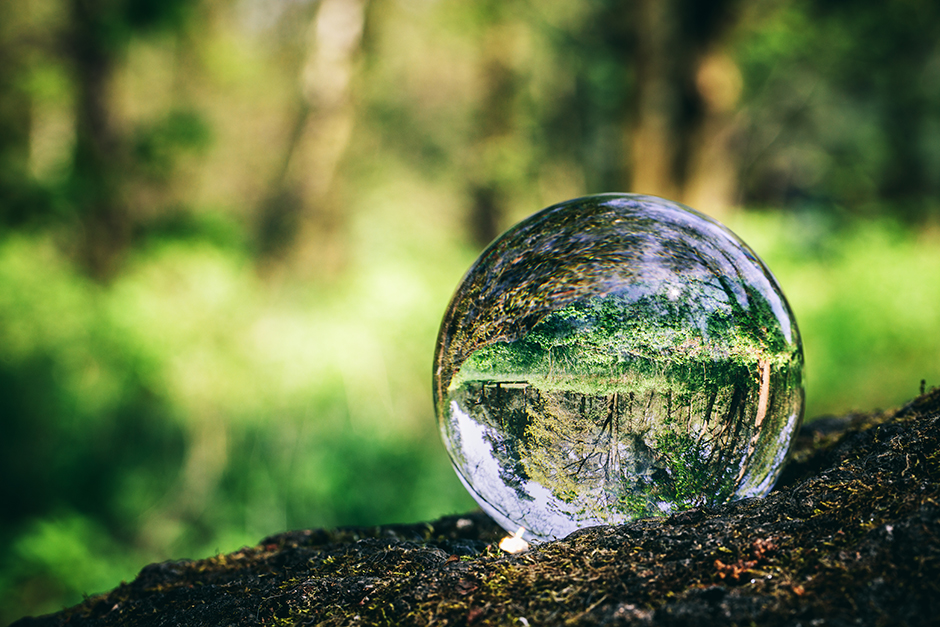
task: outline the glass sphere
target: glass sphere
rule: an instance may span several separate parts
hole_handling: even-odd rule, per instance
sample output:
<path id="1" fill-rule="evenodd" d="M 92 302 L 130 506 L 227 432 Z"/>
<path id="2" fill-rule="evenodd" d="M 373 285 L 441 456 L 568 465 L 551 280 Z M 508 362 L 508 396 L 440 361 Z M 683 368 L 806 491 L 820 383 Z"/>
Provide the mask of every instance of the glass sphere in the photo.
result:
<path id="1" fill-rule="evenodd" d="M 747 245 L 718 222 L 684 206 L 652 196 L 604 194 L 562 202 L 527 218 L 494 241 L 471 267 L 453 297 L 441 324 L 434 364 L 435 406 L 443 439 L 460 480 L 485 511 L 510 532 L 524 527 L 527 540 L 558 539 L 581 527 L 617 523 L 766 494 L 778 476 L 803 416 L 803 350 L 794 317 L 773 275 Z"/>

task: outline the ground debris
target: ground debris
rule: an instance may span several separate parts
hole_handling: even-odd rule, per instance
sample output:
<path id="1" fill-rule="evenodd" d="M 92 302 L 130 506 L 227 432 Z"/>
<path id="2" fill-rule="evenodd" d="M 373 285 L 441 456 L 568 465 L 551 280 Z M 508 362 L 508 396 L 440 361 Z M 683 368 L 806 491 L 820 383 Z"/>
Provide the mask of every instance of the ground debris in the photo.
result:
<path id="1" fill-rule="evenodd" d="M 496 547 L 504 532 L 480 512 L 420 524 L 290 532 L 266 538 L 257 546 L 203 560 L 169 562 L 145 567 L 135 580 L 56 614 L 18 621 L 15 627 L 173 625 L 752 625 L 931 625 L 940 615 L 940 391 L 933 391 L 896 411 L 828 420 L 809 425 L 800 435 L 792 460 L 774 492 L 765 499 L 749 499 L 719 507 L 695 509 L 664 518 L 578 531 L 564 540 L 534 545 L 528 551 L 510 556 Z"/>

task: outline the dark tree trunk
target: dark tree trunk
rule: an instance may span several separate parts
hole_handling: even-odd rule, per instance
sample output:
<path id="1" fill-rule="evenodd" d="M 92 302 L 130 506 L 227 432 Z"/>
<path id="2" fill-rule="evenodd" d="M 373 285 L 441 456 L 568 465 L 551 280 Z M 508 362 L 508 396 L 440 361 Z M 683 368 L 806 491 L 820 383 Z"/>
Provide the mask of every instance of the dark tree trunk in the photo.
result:
<path id="1" fill-rule="evenodd" d="M 106 279 L 117 271 L 120 258 L 130 243 L 130 218 L 120 196 L 120 184 L 126 162 L 122 157 L 122 142 L 115 125 L 109 102 L 111 86 L 115 70 L 117 42 L 110 40 L 106 28 L 107 3 L 94 0 L 70 0 L 72 23 L 68 41 L 77 81 L 75 168 L 76 184 L 75 194 L 81 227 L 80 250 L 81 260 L 91 274 L 100 279 Z"/>
<path id="2" fill-rule="evenodd" d="M 468 178 L 470 207 L 467 226 L 473 242 L 481 248 L 490 243 L 500 232 L 500 221 L 505 212 L 511 177 L 504 171 L 508 154 L 512 149 L 512 134 L 518 132 L 515 112 L 520 80 L 517 70 L 511 64 L 517 34 L 507 28 L 504 20 L 497 18 L 488 28 L 482 42 L 479 66 L 484 90 L 476 115 L 476 136 L 470 149 L 472 156 Z M 490 9 L 498 13 L 504 8 L 497 6 Z"/>
<path id="3" fill-rule="evenodd" d="M 741 80 L 730 58 L 721 54 L 722 38 L 731 26 L 737 0 L 712 0 L 701 2 L 690 0 L 639 0 L 635 6 L 635 62 L 637 81 L 630 141 L 632 180 L 631 191 L 658 195 L 688 203 L 716 214 L 735 199 L 737 191 L 729 111 L 737 100 L 735 81 Z"/>

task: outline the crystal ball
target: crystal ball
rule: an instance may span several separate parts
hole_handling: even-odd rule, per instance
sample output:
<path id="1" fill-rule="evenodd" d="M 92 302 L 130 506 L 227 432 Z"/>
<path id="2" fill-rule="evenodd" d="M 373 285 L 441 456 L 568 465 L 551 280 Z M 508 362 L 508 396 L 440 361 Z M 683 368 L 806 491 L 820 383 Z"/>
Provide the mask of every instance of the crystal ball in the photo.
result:
<path id="1" fill-rule="evenodd" d="M 434 362 L 434 402 L 443 440 L 459 478 L 484 511 L 510 532 L 524 529 L 524 539 L 537 541 L 563 537 L 582 527 L 616 523 L 767 494 L 779 474 L 803 415 L 803 351 L 794 316 L 775 278 L 754 252 L 722 224 L 685 206 L 653 196 L 602 194 L 563 202 L 531 215 L 494 241 L 474 263 L 455 292 L 442 321 Z"/>

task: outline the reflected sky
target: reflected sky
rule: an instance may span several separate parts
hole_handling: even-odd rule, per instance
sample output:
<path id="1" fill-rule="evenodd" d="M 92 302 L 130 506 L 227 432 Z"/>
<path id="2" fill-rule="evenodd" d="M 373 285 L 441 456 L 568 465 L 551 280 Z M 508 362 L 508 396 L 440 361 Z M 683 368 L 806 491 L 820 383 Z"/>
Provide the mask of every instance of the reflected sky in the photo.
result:
<path id="1" fill-rule="evenodd" d="M 592 517 L 575 520 L 561 513 L 571 508 L 557 498 L 548 489 L 533 480 L 526 480 L 521 489 L 528 498 L 520 499 L 517 489 L 508 486 L 499 479 L 501 469 L 493 450 L 493 435 L 487 427 L 474 421 L 455 401 L 450 404 L 452 420 L 460 434 L 461 444 L 460 454 L 466 461 L 463 469 L 455 462 L 454 467 L 459 479 L 485 512 L 506 530 L 514 530 L 521 526 L 527 529 L 523 537 L 528 541 L 561 538 L 582 527 L 606 524 L 604 520 Z"/>

